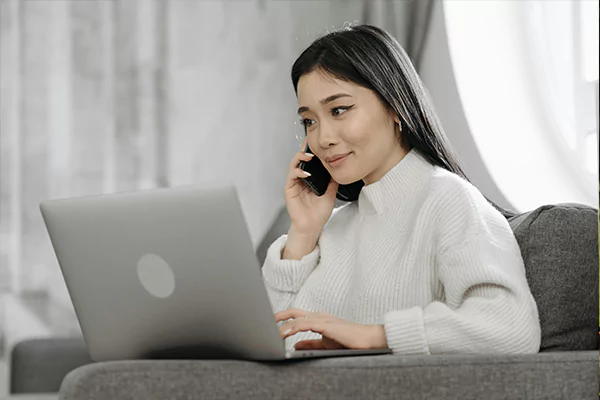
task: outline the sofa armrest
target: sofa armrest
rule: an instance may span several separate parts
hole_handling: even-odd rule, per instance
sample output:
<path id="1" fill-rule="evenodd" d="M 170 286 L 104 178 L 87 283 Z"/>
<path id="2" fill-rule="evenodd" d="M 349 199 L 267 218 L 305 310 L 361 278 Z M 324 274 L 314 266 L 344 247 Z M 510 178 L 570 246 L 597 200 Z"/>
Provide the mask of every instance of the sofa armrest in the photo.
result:
<path id="1" fill-rule="evenodd" d="M 90 356 L 83 338 L 47 338 L 27 340 L 19 343 L 12 349 L 10 360 L 10 394 L 36 393 L 57 393 L 64 378 L 69 372 L 83 365 L 92 363 Z"/>
<path id="2" fill-rule="evenodd" d="M 96 363 L 81 367 L 69 374 L 62 383 L 60 394 L 60 400 L 122 400 L 135 398 L 151 400 L 230 399 L 336 399 L 340 398 L 363 399 L 505 399 L 509 398 L 546 399 L 594 399 L 598 392 L 598 351 L 547 353 L 528 355 L 478 356 L 374 356 L 266 363 L 227 360 L 143 361 L 125 361 Z"/>

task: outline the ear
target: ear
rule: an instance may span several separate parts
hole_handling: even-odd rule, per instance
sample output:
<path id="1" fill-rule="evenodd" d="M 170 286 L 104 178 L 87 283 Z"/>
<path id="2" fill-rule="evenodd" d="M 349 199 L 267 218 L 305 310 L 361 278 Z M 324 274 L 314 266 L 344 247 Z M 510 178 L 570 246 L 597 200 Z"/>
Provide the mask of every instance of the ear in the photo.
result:
<path id="1" fill-rule="evenodd" d="M 401 127 L 400 119 L 398 115 L 396 115 L 392 110 L 391 112 L 391 116 L 395 124 Z"/>
<path id="2" fill-rule="evenodd" d="M 399 124 L 399 118 L 391 108 L 388 111 L 388 117 L 392 120 L 394 124 Z"/>
<path id="3" fill-rule="evenodd" d="M 394 118 L 394 121 L 395 123 L 398 127 L 399 132 L 402 133 L 403 129 L 402 131 L 402 125 L 399 118 L 395 117 L 397 118 Z"/>
<path id="4" fill-rule="evenodd" d="M 400 132 L 402 132 L 402 125 L 400 121 L 400 118 L 390 106 L 388 109 L 389 115 L 392 119 L 394 124 L 398 126 Z"/>

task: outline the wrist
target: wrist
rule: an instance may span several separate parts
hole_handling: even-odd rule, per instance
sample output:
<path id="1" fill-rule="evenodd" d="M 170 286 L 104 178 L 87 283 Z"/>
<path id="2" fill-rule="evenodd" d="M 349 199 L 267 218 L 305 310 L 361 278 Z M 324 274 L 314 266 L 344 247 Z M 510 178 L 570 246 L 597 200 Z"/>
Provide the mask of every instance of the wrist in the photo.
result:
<path id="1" fill-rule="evenodd" d="M 387 338 L 385 332 L 385 328 L 383 324 L 379 325 L 371 325 L 372 329 L 371 330 L 371 348 L 388 348 Z"/>
<path id="2" fill-rule="evenodd" d="M 288 259 L 301 260 L 305 256 L 311 253 L 315 249 L 319 236 L 314 234 L 303 234 L 295 232 L 291 227 L 288 233 L 286 244 L 282 252 L 282 259 Z"/>
<path id="3" fill-rule="evenodd" d="M 298 230 L 292 226 L 291 226 L 287 233 L 288 237 L 288 239 L 291 238 L 298 241 L 306 242 L 310 243 L 311 242 L 316 242 L 318 239 L 320 235 L 320 231 L 316 232 L 303 232 Z"/>

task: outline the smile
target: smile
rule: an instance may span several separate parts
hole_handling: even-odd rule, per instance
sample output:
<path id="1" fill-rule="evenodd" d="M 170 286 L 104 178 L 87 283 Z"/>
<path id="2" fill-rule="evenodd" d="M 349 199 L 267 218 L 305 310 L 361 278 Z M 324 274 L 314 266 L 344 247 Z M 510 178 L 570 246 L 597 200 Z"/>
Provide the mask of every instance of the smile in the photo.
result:
<path id="1" fill-rule="evenodd" d="M 348 154 L 342 157 L 328 162 L 328 165 L 331 167 L 336 167 L 340 166 L 343 162 L 345 162 L 352 153 L 348 153 Z"/>

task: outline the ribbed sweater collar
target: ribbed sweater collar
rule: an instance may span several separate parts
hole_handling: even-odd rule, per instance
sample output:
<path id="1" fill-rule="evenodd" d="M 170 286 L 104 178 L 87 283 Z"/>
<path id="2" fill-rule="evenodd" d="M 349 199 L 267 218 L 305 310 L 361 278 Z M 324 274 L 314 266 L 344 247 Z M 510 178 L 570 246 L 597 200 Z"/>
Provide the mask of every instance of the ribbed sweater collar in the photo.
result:
<path id="1" fill-rule="evenodd" d="M 359 212 L 381 214 L 391 206 L 398 206 L 400 203 L 408 201 L 421 185 L 427 181 L 434 167 L 417 150 L 411 149 L 402 159 L 379 180 L 363 187 L 358 199 Z"/>

